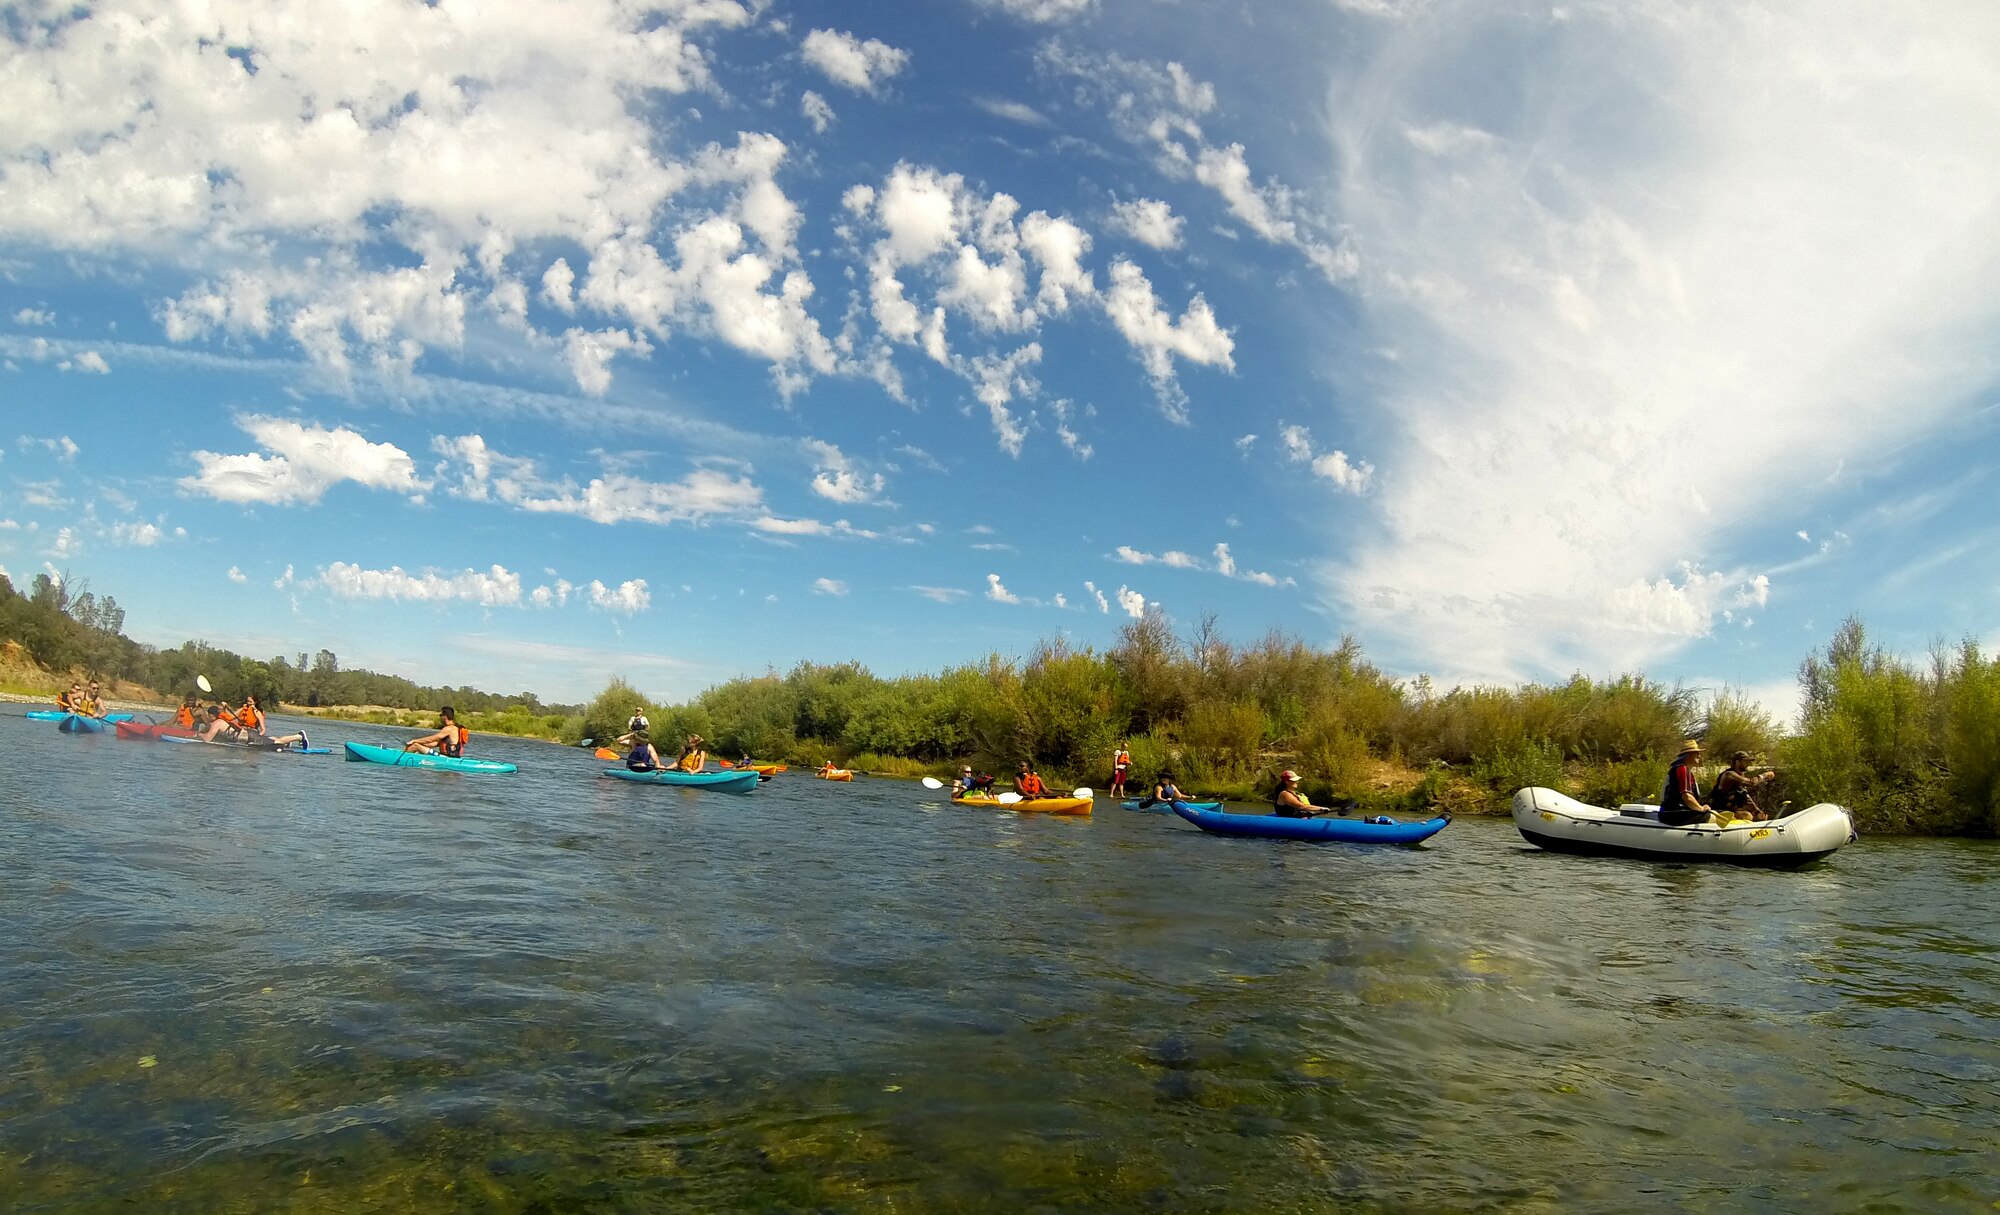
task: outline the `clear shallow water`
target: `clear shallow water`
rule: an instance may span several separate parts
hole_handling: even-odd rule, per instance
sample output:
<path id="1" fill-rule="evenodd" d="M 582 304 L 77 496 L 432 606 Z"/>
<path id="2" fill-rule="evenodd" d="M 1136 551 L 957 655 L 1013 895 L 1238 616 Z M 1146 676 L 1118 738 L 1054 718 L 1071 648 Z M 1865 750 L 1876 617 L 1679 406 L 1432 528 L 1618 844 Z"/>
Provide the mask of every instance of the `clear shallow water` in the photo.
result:
<path id="1" fill-rule="evenodd" d="M 0 1204 L 13 1211 L 530 1210 L 1136 1211 L 1725 1209 L 1991 1211 L 2000 1186 L 2000 847 L 1871 838 L 1799 874 L 1661 866 L 1534 853 L 1505 822 L 1460 821 L 1421 851 L 1222 840 L 1102 801 L 1093 821 L 955 808 L 908 781 L 832 785 L 788 772 L 749 798 L 601 781 L 583 753 L 482 736 L 477 753 L 523 764 L 517 776 L 469 776 L 86 737 L 0 716 Z M 409 733 L 315 723 L 314 742 L 391 741 Z"/>

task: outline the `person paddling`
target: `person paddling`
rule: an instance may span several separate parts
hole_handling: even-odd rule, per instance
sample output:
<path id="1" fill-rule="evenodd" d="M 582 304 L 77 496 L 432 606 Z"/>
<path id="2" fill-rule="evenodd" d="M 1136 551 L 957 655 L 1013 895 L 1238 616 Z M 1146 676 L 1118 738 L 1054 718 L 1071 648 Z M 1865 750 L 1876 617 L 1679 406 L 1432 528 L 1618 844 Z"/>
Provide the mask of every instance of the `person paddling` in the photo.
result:
<path id="1" fill-rule="evenodd" d="M 631 732 L 632 748 L 626 758 L 626 765 L 629 770 L 637 772 L 646 772 L 659 770 L 665 766 L 658 752 L 650 742 L 648 731 L 642 729 Z"/>
<path id="2" fill-rule="evenodd" d="M 440 708 L 440 727 L 432 733 L 409 741 L 402 747 L 405 752 L 421 751 L 430 752 L 452 758 L 461 758 L 471 733 L 457 723 L 453 706 L 447 705 Z"/>
<path id="3" fill-rule="evenodd" d="M 1048 789 L 1039 774 L 1035 772 L 1031 763 L 1023 761 L 1019 766 L 1013 782 L 1015 792 L 1025 799 L 1043 798 L 1048 796 Z"/>
<path id="4" fill-rule="evenodd" d="M 1278 816 L 1292 818 L 1308 818 L 1330 813 L 1345 816 L 1358 804 L 1351 800 L 1332 806 L 1315 806 L 1299 792 L 1300 779 L 1296 771 L 1286 770 L 1280 773 L 1278 790 L 1274 799 L 1274 809 Z"/>
<path id="5" fill-rule="evenodd" d="M 984 774 L 975 775 L 971 765 L 963 765 L 951 786 L 951 797 L 956 800 L 975 794 L 990 796 L 992 787 L 998 781 L 995 776 Z"/>
<path id="6" fill-rule="evenodd" d="M 1711 789 L 1711 807 L 1719 815 L 1741 815 L 1753 821 L 1765 821 L 1769 817 L 1752 794 L 1757 788 L 1774 780 L 1777 774 L 1772 769 L 1754 777 L 1748 772 L 1750 753 L 1739 749 L 1731 757 L 1729 766 L 1720 773 Z"/>

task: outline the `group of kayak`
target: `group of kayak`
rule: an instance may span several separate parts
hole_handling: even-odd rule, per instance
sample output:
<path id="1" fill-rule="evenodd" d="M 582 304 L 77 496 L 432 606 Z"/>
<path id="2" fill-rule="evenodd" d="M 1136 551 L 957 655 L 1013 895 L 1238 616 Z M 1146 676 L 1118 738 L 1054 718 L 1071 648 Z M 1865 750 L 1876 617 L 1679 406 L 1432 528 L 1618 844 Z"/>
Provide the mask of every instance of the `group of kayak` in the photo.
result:
<path id="1" fill-rule="evenodd" d="M 1662 805 L 1628 804 L 1612 810 L 1585 804 L 1549 788 L 1525 787 L 1512 798 L 1512 817 L 1524 840 L 1546 850 L 1674 860 L 1714 860 L 1753 865 L 1797 866 L 1825 857 L 1858 837 L 1845 808 L 1826 802 L 1791 813 L 1788 803 L 1776 817 L 1722 811 L 1728 781 L 1721 778 L 1708 806 L 1698 800 L 1690 769 L 1701 748 L 1690 740 L 1676 759 Z M 1170 812 L 1210 834 L 1317 842 L 1420 844 L 1451 823 L 1450 814 L 1401 823 L 1386 816 L 1355 815 L 1356 802 L 1316 807 L 1300 793 L 1298 773 L 1282 771 L 1269 815 L 1226 812 L 1219 801 L 1192 800 L 1167 773 L 1154 782 L 1150 795 L 1120 802 L 1124 810 Z M 273 736 L 253 695 L 234 710 L 218 702 L 203 708 L 190 694 L 169 722 L 137 721 L 132 713 L 105 713 L 96 686 L 72 685 L 52 710 L 30 711 L 29 719 L 54 720 L 65 733 L 95 733 L 113 727 L 121 739 L 198 743 L 298 754 L 330 754 L 330 749 L 312 747 L 304 731 Z M 601 775 L 617 780 L 739 793 L 752 793 L 785 765 L 722 761 L 711 771 L 703 738 L 691 733 L 671 762 L 653 746 L 644 714 L 635 713 L 616 749 L 598 748 L 599 758 L 624 760 Z M 466 755 L 471 734 L 445 705 L 435 731 L 394 747 L 347 741 L 343 750 L 350 761 L 480 773 L 513 773 L 517 765 Z M 1086 787 L 1059 796 L 1026 761 L 1019 763 L 1011 791 L 996 792 L 997 779 L 964 765 L 949 786 L 952 803 L 1062 816 L 1090 815 L 1096 794 Z M 814 774 L 821 779 L 852 781 L 854 772 L 825 763 Z M 1129 758 L 1121 746 L 1113 790 L 1123 790 Z M 929 789 L 945 789 L 945 783 L 927 775 L 922 782 Z M 1731 764 L 1741 779 L 1744 755 L 1737 754 Z"/>

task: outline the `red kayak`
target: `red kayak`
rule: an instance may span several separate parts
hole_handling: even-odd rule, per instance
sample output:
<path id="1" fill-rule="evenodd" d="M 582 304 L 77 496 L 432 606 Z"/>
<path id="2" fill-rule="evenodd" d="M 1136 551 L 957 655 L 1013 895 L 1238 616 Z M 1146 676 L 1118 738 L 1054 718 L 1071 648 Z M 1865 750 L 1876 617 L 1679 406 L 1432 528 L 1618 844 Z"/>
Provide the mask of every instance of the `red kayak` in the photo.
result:
<path id="1" fill-rule="evenodd" d="M 156 741 L 162 738 L 198 738 L 199 734 L 194 730 L 169 724 L 144 723 L 132 721 L 114 723 L 120 740 L 135 740 Z"/>

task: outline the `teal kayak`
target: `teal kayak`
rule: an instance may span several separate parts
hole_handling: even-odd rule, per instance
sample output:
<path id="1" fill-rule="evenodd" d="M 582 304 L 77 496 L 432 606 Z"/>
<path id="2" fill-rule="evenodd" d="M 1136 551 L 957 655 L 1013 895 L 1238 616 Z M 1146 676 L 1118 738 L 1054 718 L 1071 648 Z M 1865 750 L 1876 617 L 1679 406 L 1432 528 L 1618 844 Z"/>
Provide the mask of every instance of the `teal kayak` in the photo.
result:
<path id="1" fill-rule="evenodd" d="M 350 761 L 374 763 L 388 766 L 417 767 L 475 773 L 513 773 L 518 770 L 515 764 L 497 761 L 405 751 L 401 749 L 351 742 L 345 743 L 345 758 Z"/>
<path id="2" fill-rule="evenodd" d="M 65 713 L 57 723 L 59 732 L 74 734 L 87 733 L 100 733 L 108 728 L 105 720 L 101 718 Z"/>
<path id="3" fill-rule="evenodd" d="M 1121 801 L 1121 808 L 1125 810 L 1164 814 L 1172 813 L 1172 802 L 1156 801 L 1147 806 L 1143 799 Z M 1197 801 L 1182 803 L 1193 809 L 1209 811 L 1220 810 L 1222 803 L 1218 801 Z"/>
<path id="4" fill-rule="evenodd" d="M 754 770 L 703 772 L 685 772 L 674 770 L 635 771 L 627 768 L 605 768 L 602 776 L 635 782 L 712 789 L 729 792 L 747 793 L 755 790 L 759 783 L 759 776 Z"/>
<path id="5" fill-rule="evenodd" d="M 23 715 L 28 720 L 50 722 L 60 722 L 74 715 L 64 710 L 30 710 Z M 132 720 L 133 712 L 119 711 L 105 714 L 99 720 L 114 723 Z"/>
<path id="6" fill-rule="evenodd" d="M 1345 818 L 1333 817 L 1293 818 L 1271 815 L 1248 815 L 1198 809 L 1186 802 L 1172 803 L 1173 813 L 1209 833 L 1231 836 L 1287 839 L 1314 842 L 1340 842 L 1417 844 L 1442 831 L 1451 821 L 1448 815 L 1417 822 L 1398 822 L 1386 818 Z"/>

